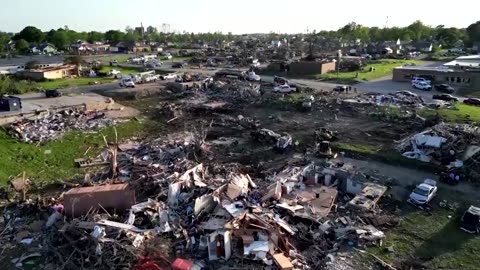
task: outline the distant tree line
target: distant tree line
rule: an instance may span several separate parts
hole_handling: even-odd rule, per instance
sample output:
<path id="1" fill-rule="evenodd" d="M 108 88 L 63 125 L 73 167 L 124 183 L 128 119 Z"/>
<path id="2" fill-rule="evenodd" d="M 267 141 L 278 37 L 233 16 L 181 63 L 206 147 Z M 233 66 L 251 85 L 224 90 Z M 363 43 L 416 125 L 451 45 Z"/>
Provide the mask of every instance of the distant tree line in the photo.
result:
<path id="1" fill-rule="evenodd" d="M 0 51 L 4 51 L 8 41 L 14 40 L 16 49 L 21 52 L 27 50 L 30 43 L 49 42 L 61 49 L 79 40 L 90 42 L 101 41 L 107 42 L 111 44 L 115 44 L 121 41 L 138 41 L 142 40 L 156 42 L 190 43 L 197 41 L 212 42 L 216 40 L 232 40 L 239 39 L 240 36 L 235 36 L 231 33 L 225 34 L 220 32 L 208 33 L 190 33 L 186 32 L 178 33 L 168 33 L 160 32 L 155 28 L 151 28 L 146 32 L 137 31 L 130 27 L 126 27 L 125 31 L 115 30 L 110 30 L 104 33 L 95 31 L 87 32 L 77 32 L 70 29 L 66 26 L 57 30 L 53 29 L 47 32 L 43 32 L 39 29 L 33 26 L 27 26 L 23 30 L 16 34 L 0 32 Z M 470 46 L 476 42 L 480 42 L 480 21 L 474 23 L 463 29 L 441 25 L 434 27 L 426 25 L 418 20 L 405 27 L 368 27 L 352 22 L 342 27 L 336 31 L 325 31 L 315 32 L 308 36 L 315 38 L 319 37 L 340 39 L 346 41 L 353 41 L 360 39 L 362 43 L 399 40 L 411 40 L 416 41 L 423 40 L 438 41 L 446 48 L 451 47 L 459 40 L 464 41 L 465 45 Z M 272 39 L 286 36 L 272 33 L 266 37 Z"/>

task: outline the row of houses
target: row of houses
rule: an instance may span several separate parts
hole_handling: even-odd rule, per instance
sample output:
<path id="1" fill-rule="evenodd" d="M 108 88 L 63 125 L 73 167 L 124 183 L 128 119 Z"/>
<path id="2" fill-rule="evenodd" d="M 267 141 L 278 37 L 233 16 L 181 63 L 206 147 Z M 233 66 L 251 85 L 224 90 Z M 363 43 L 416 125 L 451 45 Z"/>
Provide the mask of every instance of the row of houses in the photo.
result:
<path id="1" fill-rule="evenodd" d="M 160 45 L 156 43 L 142 42 L 120 42 L 114 45 L 111 45 L 107 43 L 99 42 L 90 43 L 82 41 L 79 41 L 64 48 L 58 48 L 54 45 L 50 43 L 46 43 L 30 44 L 28 50 L 29 54 L 42 55 L 49 55 L 58 54 L 62 52 L 68 52 L 74 54 L 82 54 L 86 55 L 91 54 L 114 53 L 124 53 L 131 52 L 135 53 L 142 52 L 162 52 L 164 45 Z M 10 50 L 15 50 L 15 44 L 11 42 L 8 45 Z"/>
<path id="2" fill-rule="evenodd" d="M 164 48 L 172 47 L 179 45 L 171 42 L 161 43 L 157 42 L 139 41 L 124 41 L 114 44 L 110 44 L 102 42 L 97 42 L 91 43 L 80 40 L 64 48 L 56 48 L 52 43 L 47 43 L 31 44 L 29 47 L 29 53 L 40 55 L 56 54 L 62 51 L 68 52 L 72 54 L 81 54 L 86 55 L 91 54 L 114 53 L 126 53 L 131 52 L 135 53 L 148 52 L 162 52 Z M 200 40 L 187 44 L 179 44 L 183 47 L 197 49 L 220 48 L 226 48 L 235 44 L 233 41 L 217 40 L 211 42 L 207 42 Z M 11 50 L 14 50 L 14 42 L 9 45 Z"/>

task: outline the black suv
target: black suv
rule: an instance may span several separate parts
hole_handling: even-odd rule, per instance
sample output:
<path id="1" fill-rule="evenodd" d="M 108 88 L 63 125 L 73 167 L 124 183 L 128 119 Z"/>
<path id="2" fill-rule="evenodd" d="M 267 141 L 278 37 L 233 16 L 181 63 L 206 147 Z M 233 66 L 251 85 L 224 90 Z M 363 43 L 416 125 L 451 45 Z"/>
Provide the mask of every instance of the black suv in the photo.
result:
<path id="1" fill-rule="evenodd" d="M 439 91 L 440 92 L 448 93 L 450 94 L 454 92 L 454 88 L 453 88 L 450 86 L 446 84 L 437 84 L 439 85 L 435 85 L 435 90 Z"/>
<path id="2" fill-rule="evenodd" d="M 431 98 L 438 100 L 442 100 L 450 102 L 458 102 L 458 98 L 455 97 L 449 94 L 439 94 L 437 95 L 433 95 L 433 97 Z"/>
<path id="3" fill-rule="evenodd" d="M 183 68 L 184 66 L 184 64 L 182 63 L 174 63 L 173 65 L 172 63 L 172 68 Z"/>
<path id="4" fill-rule="evenodd" d="M 464 213 L 461 219 L 461 229 L 469 233 L 479 233 L 480 231 L 480 207 L 470 206 Z"/>
<path id="5" fill-rule="evenodd" d="M 468 98 L 463 101 L 464 104 L 473 105 L 480 106 L 480 99 L 478 98 Z"/>
<path id="6" fill-rule="evenodd" d="M 62 96 L 62 94 L 59 90 L 55 89 L 50 89 L 45 91 L 45 95 L 47 98 L 54 97 L 58 97 Z"/>

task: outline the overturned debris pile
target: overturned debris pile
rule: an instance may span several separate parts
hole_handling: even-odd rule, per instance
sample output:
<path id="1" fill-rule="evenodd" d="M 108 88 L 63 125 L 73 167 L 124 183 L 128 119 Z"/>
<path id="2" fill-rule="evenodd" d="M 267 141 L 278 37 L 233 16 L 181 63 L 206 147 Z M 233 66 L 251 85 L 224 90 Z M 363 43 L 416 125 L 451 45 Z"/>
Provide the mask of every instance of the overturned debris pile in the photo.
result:
<path id="1" fill-rule="evenodd" d="M 214 162 L 203 132 L 194 132 L 180 138 L 160 139 L 143 143 L 129 142 L 121 144 L 109 145 L 108 173 L 103 173 L 101 178 L 94 177 L 98 184 L 70 189 L 56 200 L 30 202 L 5 208 L 0 224 L 3 231 L 0 240 L 12 247 L 20 243 L 26 245 L 29 250 L 11 262 L 18 267 L 38 259 L 45 269 L 142 269 L 141 265 L 175 268 L 176 263 L 184 263 L 194 268 L 220 269 L 224 266 L 237 266 L 241 264 L 250 270 L 266 265 L 282 269 L 320 269 L 342 245 L 360 247 L 377 243 L 385 235 L 377 226 L 384 227 L 388 221 L 380 222 L 381 212 L 375 206 L 387 188 L 376 184 L 363 182 L 329 162 L 296 167 L 289 166 L 263 173 L 264 179 L 252 178 L 252 168 L 235 163 L 222 164 Z M 351 195 L 357 195 L 350 204 Z"/>
<path id="2" fill-rule="evenodd" d="M 462 156 L 471 145 L 480 145 L 480 128 L 466 124 L 449 124 L 441 123 L 432 127 L 432 128 L 406 138 L 399 142 L 397 146 L 398 150 L 407 158 L 416 159 L 425 162 L 431 162 L 440 165 L 449 165 L 455 167 L 463 167 L 463 162 L 470 158 Z"/>
<path id="3" fill-rule="evenodd" d="M 214 84 L 213 90 L 211 92 L 211 96 L 231 101 L 245 101 L 250 99 L 261 95 L 261 88 L 260 84 L 251 83 L 247 81 L 233 80 L 218 80 Z"/>
<path id="4" fill-rule="evenodd" d="M 94 130 L 103 128 L 114 124 L 114 121 L 110 118 L 106 117 L 104 113 L 95 111 L 89 112 L 74 109 L 70 110 L 65 110 L 58 112 L 49 112 L 32 120 L 24 119 L 9 125 L 8 130 L 11 135 L 19 140 L 29 143 L 42 143 L 60 138 L 67 132 L 73 130 Z"/>
<path id="5" fill-rule="evenodd" d="M 422 97 L 408 91 L 398 91 L 394 93 L 385 94 L 375 93 L 367 93 L 363 95 L 358 96 L 357 99 L 351 100 L 346 101 L 354 102 L 367 103 L 386 106 L 397 105 L 409 105 L 420 106 L 425 103 Z"/>

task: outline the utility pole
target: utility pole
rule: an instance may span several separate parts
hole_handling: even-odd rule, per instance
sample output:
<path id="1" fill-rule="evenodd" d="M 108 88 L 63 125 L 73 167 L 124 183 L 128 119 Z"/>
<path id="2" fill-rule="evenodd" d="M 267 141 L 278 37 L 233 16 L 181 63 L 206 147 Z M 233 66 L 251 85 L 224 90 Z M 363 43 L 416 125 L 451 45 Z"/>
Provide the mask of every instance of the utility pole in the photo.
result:
<path id="1" fill-rule="evenodd" d="M 342 52 L 341 50 L 338 50 L 337 53 L 337 82 L 339 78 L 340 60 L 341 62 Z"/>

